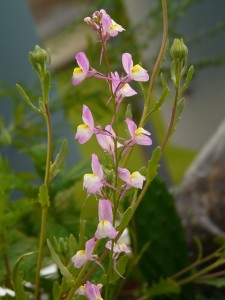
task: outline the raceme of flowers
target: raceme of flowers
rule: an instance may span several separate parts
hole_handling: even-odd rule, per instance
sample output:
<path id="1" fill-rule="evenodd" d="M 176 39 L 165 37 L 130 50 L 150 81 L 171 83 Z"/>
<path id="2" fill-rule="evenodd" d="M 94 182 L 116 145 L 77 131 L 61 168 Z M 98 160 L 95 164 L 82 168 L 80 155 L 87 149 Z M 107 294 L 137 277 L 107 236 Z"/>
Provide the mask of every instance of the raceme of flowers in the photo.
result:
<path id="1" fill-rule="evenodd" d="M 112 252 L 113 266 L 115 271 L 122 277 L 119 273 L 116 267 L 117 261 L 121 254 L 125 255 L 131 252 L 125 243 L 116 238 L 118 233 L 115 226 L 115 218 L 121 219 L 121 215 L 118 211 L 118 205 L 129 189 L 142 189 L 144 182 L 147 179 L 137 171 L 131 172 L 127 169 L 119 165 L 121 159 L 135 144 L 149 146 L 152 144 L 151 133 L 143 128 L 137 126 L 133 120 L 129 118 L 125 119 L 129 135 L 126 137 L 119 137 L 114 129 L 116 115 L 112 116 L 111 124 L 102 127 L 95 122 L 91 111 L 87 105 L 83 105 L 82 117 L 83 123 L 78 126 L 75 138 L 80 144 L 87 143 L 94 135 L 99 145 L 112 159 L 113 170 L 108 170 L 102 166 L 97 155 L 93 152 L 91 163 L 92 173 L 85 174 L 83 180 L 83 186 L 86 190 L 88 195 L 94 194 L 98 200 L 98 216 L 99 222 L 93 237 L 86 241 L 84 248 L 78 251 L 71 259 L 75 268 L 82 268 L 87 262 L 97 263 L 100 267 L 104 268 L 96 253 L 96 243 L 100 240 L 104 240 L 105 248 Z M 149 80 L 148 72 L 138 64 L 134 64 L 131 53 L 122 53 L 122 66 L 126 75 L 121 75 L 116 71 L 105 75 L 92 68 L 87 56 L 84 52 L 79 52 L 74 56 L 78 66 L 74 69 L 72 77 L 72 85 L 76 86 L 80 84 L 87 78 L 95 77 L 108 82 L 110 86 L 111 95 L 107 105 L 111 100 L 116 108 L 116 114 L 119 109 L 121 103 L 127 97 L 131 97 L 137 93 L 131 86 L 132 81 L 144 82 Z M 99 36 L 102 47 L 100 62 L 101 62 L 104 50 L 106 52 L 106 45 L 109 40 L 125 30 L 122 26 L 118 24 L 107 14 L 105 10 L 96 11 L 91 17 L 83 19 Z M 102 284 L 95 285 L 88 281 L 76 291 L 76 294 L 84 295 L 88 300 L 99 300 L 103 299 L 101 295 Z M 110 171 L 113 175 L 110 181 L 108 174 Z"/>

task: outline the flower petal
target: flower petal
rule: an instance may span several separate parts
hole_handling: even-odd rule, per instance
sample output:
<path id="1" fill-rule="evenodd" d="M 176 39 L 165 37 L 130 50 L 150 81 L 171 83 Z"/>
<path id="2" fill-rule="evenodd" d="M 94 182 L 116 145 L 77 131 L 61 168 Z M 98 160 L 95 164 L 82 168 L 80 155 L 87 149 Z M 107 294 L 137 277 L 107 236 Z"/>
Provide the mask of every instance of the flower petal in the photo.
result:
<path id="1" fill-rule="evenodd" d="M 86 54 L 83 52 L 78 52 L 75 57 L 75 58 L 77 61 L 77 63 L 79 66 L 83 71 L 85 75 L 86 76 L 88 72 L 90 66 L 89 61 L 87 58 Z"/>
<path id="2" fill-rule="evenodd" d="M 86 142 L 92 137 L 93 133 L 91 129 L 90 129 L 88 125 L 84 124 L 82 124 L 77 127 L 77 132 L 75 136 L 75 140 L 76 138 L 80 144 L 84 144 Z"/>
<path id="3" fill-rule="evenodd" d="M 95 174 L 85 174 L 84 177 L 83 183 L 83 187 L 87 189 L 87 193 L 90 194 L 99 193 L 100 189 L 104 186 L 103 185 L 100 178 Z"/>
<path id="4" fill-rule="evenodd" d="M 98 225 L 97 229 L 95 233 L 95 237 L 98 239 L 100 239 L 108 237 L 112 239 L 116 237 L 117 233 L 115 229 L 111 223 L 107 220 L 101 220 Z"/>
<path id="5" fill-rule="evenodd" d="M 137 144 L 142 145 L 151 145 L 152 143 L 152 141 L 150 137 L 148 137 L 152 134 L 151 133 L 141 127 L 139 128 L 135 131 L 135 140 Z"/>
<path id="6" fill-rule="evenodd" d="M 118 171 L 119 177 L 128 184 L 130 185 L 131 181 L 130 183 L 130 172 L 125 168 L 120 168 L 119 166 Z"/>
<path id="7" fill-rule="evenodd" d="M 87 107 L 89 106 L 83 105 L 83 109 L 82 118 L 85 124 L 87 124 L 92 131 L 93 131 L 94 127 L 94 120 L 91 112 L 89 108 Z"/>
<path id="8" fill-rule="evenodd" d="M 132 139 L 135 139 L 135 132 L 137 128 L 137 126 L 131 119 L 127 118 L 125 119 L 127 120 L 125 120 L 127 124 L 130 135 L 131 135 Z"/>
<path id="9" fill-rule="evenodd" d="M 146 180 L 146 177 L 141 175 L 138 171 L 133 172 L 130 176 L 130 178 L 131 186 L 132 186 L 136 188 L 142 189 L 144 180 Z"/>
<path id="10" fill-rule="evenodd" d="M 71 259 L 71 260 L 73 263 L 75 268 L 81 268 L 88 260 L 87 256 L 84 250 L 79 250 Z"/>
<path id="11" fill-rule="evenodd" d="M 96 242 L 95 238 L 91 238 L 93 239 L 88 240 L 85 245 L 85 252 L 86 254 L 88 259 L 91 259 L 92 257 L 92 255 Z"/>
<path id="12" fill-rule="evenodd" d="M 98 209 L 99 221 L 104 220 L 106 220 L 110 222 L 111 224 L 113 221 L 112 205 L 111 202 L 108 200 L 99 200 Z"/>
<path id="13" fill-rule="evenodd" d="M 132 79 L 136 81 L 142 81 L 144 82 L 149 80 L 149 75 L 147 71 L 148 70 L 146 70 L 139 65 L 138 64 L 132 67 L 130 76 L 131 78 Z"/>
<path id="14" fill-rule="evenodd" d="M 103 170 L 101 164 L 99 162 L 97 155 L 93 153 L 92 156 L 92 167 L 93 173 L 97 175 L 100 179 L 103 179 Z"/>
<path id="15" fill-rule="evenodd" d="M 127 53 L 123 53 L 122 58 L 122 64 L 125 71 L 129 76 L 133 67 L 133 62 L 131 54 Z"/>

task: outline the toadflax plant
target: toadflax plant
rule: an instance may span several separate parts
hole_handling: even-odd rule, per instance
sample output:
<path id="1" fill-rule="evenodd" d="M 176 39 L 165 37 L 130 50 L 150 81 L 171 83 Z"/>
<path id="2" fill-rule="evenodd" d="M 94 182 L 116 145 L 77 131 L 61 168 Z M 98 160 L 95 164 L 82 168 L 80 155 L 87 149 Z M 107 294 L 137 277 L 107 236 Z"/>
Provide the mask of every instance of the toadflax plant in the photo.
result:
<path id="1" fill-rule="evenodd" d="M 92 67 L 87 55 L 82 51 L 75 55 L 76 64 L 71 79 L 74 89 L 85 80 L 89 80 L 91 85 L 92 76 L 108 84 L 109 95 L 104 104 L 112 107 L 113 114 L 109 118 L 108 125 L 100 125 L 87 105 L 83 103 L 82 116 L 82 122 L 77 128 L 75 135 L 75 141 L 82 145 L 95 138 L 103 155 L 91 154 L 91 171 L 83 175 L 83 187 L 86 192 L 86 197 L 81 213 L 79 239 L 78 243 L 72 234 L 67 238 L 54 239 L 54 243 L 47 239 L 48 247 L 53 260 L 58 268 L 60 276 L 54 280 L 52 295 L 49 299 L 60 300 L 80 299 L 99 300 L 117 299 L 119 293 L 116 289 L 139 260 L 142 252 L 137 258 L 127 238 L 127 228 L 132 221 L 135 213 L 143 199 L 157 173 L 161 156 L 179 120 L 184 104 L 182 96 L 190 81 L 193 73 L 193 66 L 187 72 L 187 58 L 188 50 L 182 39 L 175 39 L 170 49 L 171 61 L 171 75 L 172 85 L 171 90 L 163 75 L 160 76 L 163 90 L 157 101 L 153 92 L 161 64 L 165 56 L 167 43 L 167 13 L 166 0 L 162 0 L 163 22 L 163 33 L 162 42 L 156 62 L 152 69 L 133 60 L 132 53 L 121 53 L 122 73 L 112 69 L 108 55 L 107 46 L 111 39 L 122 33 L 125 29 L 114 21 L 104 9 L 94 12 L 92 16 L 84 19 L 89 27 L 96 32 L 101 46 L 99 56 L 100 65 L 105 64 L 107 70 L 105 75 Z M 25 290 L 20 265 L 21 261 L 31 255 L 37 255 L 36 277 L 30 293 L 35 300 L 42 299 L 46 296 L 43 292 L 40 275 L 44 256 L 44 247 L 46 243 L 47 216 L 52 205 L 51 192 L 51 183 L 59 172 L 67 153 L 67 142 L 64 141 L 59 152 L 54 158 L 52 147 L 52 128 L 49 107 L 49 93 L 51 86 L 51 77 L 48 69 L 49 57 L 46 51 L 37 46 L 30 54 L 30 61 L 40 80 L 42 95 L 39 100 L 39 106 L 35 105 L 21 86 L 17 85 L 19 92 L 33 110 L 45 120 L 47 131 L 47 149 L 44 181 L 39 188 L 38 199 L 41 209 L 41 226 L 38 252 L 29 253 L 19 258 L 12 273 L 12 284 L 17 300 L 29 299 L 29 295 Z M 156 295 L 174 293 L 179 293 L 180 285 L 188 283 L 211 270 L 224 263 L 224 259 L 218 260 L 209 268 L 204 269 L 194 275 L 175 281 L 181 275 L 192 269 L 188 267 L 170 279 L 161 280 L 158 287 L 156 283 L 151 290 L 139 287 L 136 294 L 139 299 L 148 299 Z M 145 127 L 154 112 L 160 109 L 167 97 L 171 99 L 171 115 L 166 134 L 160 145 L 156 145 L 156 141 L 152 140 L 150 131 Z M 126 130 L 121 134 L 118 129 L 118 115 L 126 103 L 126 98 L 135 96 L 138 92 L 134 86 L 134 81 L 138 82 L 143 93 L 143 111 L 139 122 L 133 119 L 129 105 L 123 120 Z M 97 203 L 98 211 L 98 221 L 86 239 L 85 233 L 85 221 L 82 216 L 86 201 L 90 195 Z M 151 148 L 152 155 L 145 168 L 135 169 L 128 168 L 128 163 L 132 156 L 133 149 L 140 146 Z M 221 251 L 222 248 L 214 254 L 216 258 Z M 195 263 L 193 268 L 199 264 Z"/>

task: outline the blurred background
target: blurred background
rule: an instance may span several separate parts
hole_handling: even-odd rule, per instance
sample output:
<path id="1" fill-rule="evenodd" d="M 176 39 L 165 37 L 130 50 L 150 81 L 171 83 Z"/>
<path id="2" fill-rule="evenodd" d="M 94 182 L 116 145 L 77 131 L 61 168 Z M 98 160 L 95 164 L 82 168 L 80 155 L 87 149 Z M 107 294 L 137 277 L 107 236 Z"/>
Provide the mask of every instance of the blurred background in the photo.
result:
<path id="1" fill-rule="evenodd" d="M 24 84 L 30 89 L 36 98 L 39 90 L 36 80 L 28 60 L 28 54 L 37 43 L 51 53 L 51 68 L 53 73 L 54 83 L 51 106 L 54 112 L 53 121 L 57 129 L 54 134 L 59 138 L 68 137 L 70 147 L 68 159 L 69 165 L 77 162 L 83 157 L 88 158 L 94 142 L 90 141 L 90 147 L 80 147 L 73 139 L 76 127 L 80 123 L 82 104 L 85 103 L 94 109 L 96 118 L 101 117 L 108 94 L 106 86 L 101 87 L 97 81 L 92 85 L 89 80 L 76 88 L 72 87 L 70 83 L 72 73 L 75 66 L 74 54 L 79 51 L 85 51 L 90 59 L 92 66 L 98 68 L 100 48 L 97 42 L 97 37 L 83 21 L 84 16 L 89 16 L 96 10 L 103 8 L 120 24 L 127 29 L 109 44 L 109 52 L 113 69 L 119 69 L 121 64 L 121 53 L 129 52 L 151 72 L 161 42 L 162 26 L 161 1 L 109 0 L 102 1 L 74 0 L 22 0 L 16 2 L 9 0 L 1 2 L 0 7 L 1 25 L 0 70 L 1 92 L 1 117 L 2 141 L 12 145 L 1 150 L 9 155 L 13 165 L 20 170 L 24 168 L 25 163 L 32 168 L 32 164 L 25 154 L 18 154 L 13 145 L 27 146 L 27 140 L 22 142 L 22 138 L 26 130 L 18 125 L 24 117 L 28 123 L 33 117 L 27 112 L 22 117 L 22 111 L 26 110 L 20 102 L 22 101 L 15 90 L 15 83 L 19 82 Z M 175 37 L 182 37 L 189 49 L 189 64 L 195 65 L 195 74 L 190 86 L 186 93 L 186 106 L 181 120 L 165 154 L 163 165 L 161 172 L 166 181 L 176 185 L 180 182 L 187 167 L 213 134 L 223 119 L 225 104 L 224 98 L 225 62 L 225 22 L 224 18 L 225 2 L 218 0 L 185 0 L 181 1 L 168 1 L 169 36 L 170 46 Z M 170 105 L 168 101 L 161 113 L 154 116 L 148 126 L 153 135 L 155 145 L 159 143 L 163 136 L 170 117 Z M 142 105 L 140 97 L 130 101 L 134 106 L 134 117 L 138 119 Z M 169 64 L 168 60 L 161 66 L 169 82 Z M 37 128 L 33 128 L 32 137 L 41 135 L 40 131 L 36 132 Z M 31 133 L 27 134 L 26 138 L 31 139 Z M 142 149 L 136 156 L 142 156 Z M 11 122 L 14 113 L 14 121 L 17 125 Z M 100 106 L 96 109 L 96 100 Z M 150 157 L 145 151 L 144 156 Z"/>

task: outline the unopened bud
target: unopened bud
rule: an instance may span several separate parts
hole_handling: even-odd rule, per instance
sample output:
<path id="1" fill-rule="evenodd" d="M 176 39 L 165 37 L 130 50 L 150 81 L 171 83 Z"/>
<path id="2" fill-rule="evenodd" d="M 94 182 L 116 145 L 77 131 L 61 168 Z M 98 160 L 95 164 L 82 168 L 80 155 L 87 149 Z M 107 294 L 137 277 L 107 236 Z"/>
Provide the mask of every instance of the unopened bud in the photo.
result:
<path id="1" fill-rule="evenodd" d="M 181 60 L 186 58 L 188 53 L 188 49 L 186 45 L 184 43 L 182 38 L 180 39 L 175 39 L 172 46 L 170 50 L 170 54 L 172 58 L 172 59 L 176 59 Z"/>
<path id="2" fill-rule="evenodd" d="M 36 45 L 34 50 L 35 51 L 31 52 L 34 59 L 37 64 L 43 65 L 48 59 L 48 54 L 45 50 L 41 48 L 37 45 Z"/>

